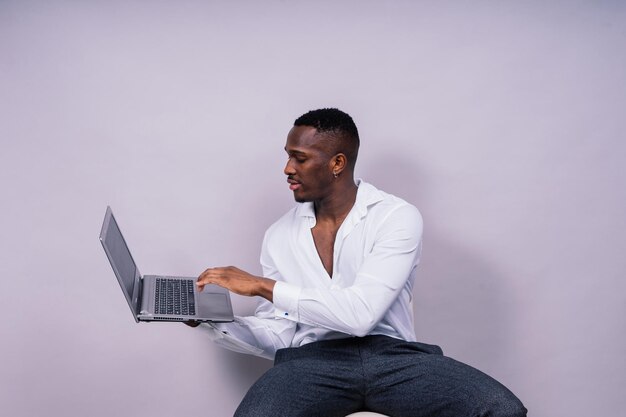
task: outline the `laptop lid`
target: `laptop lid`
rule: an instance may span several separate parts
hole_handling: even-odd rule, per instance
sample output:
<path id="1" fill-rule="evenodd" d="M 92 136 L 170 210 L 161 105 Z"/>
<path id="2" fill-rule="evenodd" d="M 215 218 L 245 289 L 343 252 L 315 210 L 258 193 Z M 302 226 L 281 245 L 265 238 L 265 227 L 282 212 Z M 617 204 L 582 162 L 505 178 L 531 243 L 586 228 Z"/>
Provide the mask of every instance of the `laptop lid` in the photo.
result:
<path id="1" fill-rule="evenodd" d="M 131 254 L 121 232 L 110 207 L 107 207 L 105 217 L 99 238 L 105 251 L 131 310 L 136 322 L 139 322 L 138 317 L 140 306 L 140 302 L 139 298 L 141 281 L 141 275 Z"/>

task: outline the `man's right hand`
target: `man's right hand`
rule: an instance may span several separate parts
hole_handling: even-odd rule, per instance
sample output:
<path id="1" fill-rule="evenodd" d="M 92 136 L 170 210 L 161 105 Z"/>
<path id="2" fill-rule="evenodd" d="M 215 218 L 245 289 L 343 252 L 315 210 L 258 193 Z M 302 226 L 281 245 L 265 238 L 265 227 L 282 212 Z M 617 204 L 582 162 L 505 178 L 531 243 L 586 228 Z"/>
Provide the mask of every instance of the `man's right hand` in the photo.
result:
<path id="1" fill-rule="evenodd" d="M 267 278 L 253 275 L 235 267 L 231 266 L 227 267 L 210 268 L 204 271 L 198 278 L 196 282 L 198 291 L 202 291 L 205 285 L 210 284 L 215 284 L 227 289 L 234 293 L 245 296 L 260 296 L 273 303 L 273 289 L 275 284 L 274 280 Z"/>

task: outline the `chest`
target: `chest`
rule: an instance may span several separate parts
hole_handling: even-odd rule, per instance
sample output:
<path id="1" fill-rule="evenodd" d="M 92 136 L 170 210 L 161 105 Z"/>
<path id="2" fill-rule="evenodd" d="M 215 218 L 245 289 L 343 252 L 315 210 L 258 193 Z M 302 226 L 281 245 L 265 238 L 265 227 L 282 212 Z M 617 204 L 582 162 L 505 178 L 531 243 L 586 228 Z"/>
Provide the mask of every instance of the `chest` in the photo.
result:
<path id="1" fill-rule="evenodd" d="M 308 288 L 328 288 L 332 286 L 347 287 L 351 285 L 363 263 L 368 259 L 375 245 L 377 233 L 377 223 L 363 222 L 350 222 L 350 218 L 345 220 L 340 229 L 333 233 L 322 228 L 318 228 L 314 221 L 301 222 L 298 226 L 281 235 L 275 234 L 267 243 L 268 254 L 282 280 Z"/>
<path id="2" fill-rule="evenodd" d="M 317 225 L 311 229 L 311 233 L 316 250 L 322 264 L 331 279 L 333 275 L 334 259 L 334 250 L 338 227 L 326 227 Z"/>

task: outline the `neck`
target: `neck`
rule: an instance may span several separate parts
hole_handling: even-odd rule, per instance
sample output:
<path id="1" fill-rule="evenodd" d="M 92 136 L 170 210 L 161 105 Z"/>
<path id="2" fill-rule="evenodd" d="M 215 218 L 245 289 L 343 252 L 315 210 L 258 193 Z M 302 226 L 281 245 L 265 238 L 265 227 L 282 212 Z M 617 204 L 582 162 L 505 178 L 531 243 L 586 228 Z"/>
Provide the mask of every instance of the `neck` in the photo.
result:
<path id="1" fill-rule="evenodd" d="M 314 201 L 316 220 L 319 222 L 331 222 L 337 224 L 341 223 L 345 218 L 352 208 L 355 202 L 358 189 L 352 178 L 346 178 L 346 180 L 338 180 L 330 195 L 320 200 Z"/>

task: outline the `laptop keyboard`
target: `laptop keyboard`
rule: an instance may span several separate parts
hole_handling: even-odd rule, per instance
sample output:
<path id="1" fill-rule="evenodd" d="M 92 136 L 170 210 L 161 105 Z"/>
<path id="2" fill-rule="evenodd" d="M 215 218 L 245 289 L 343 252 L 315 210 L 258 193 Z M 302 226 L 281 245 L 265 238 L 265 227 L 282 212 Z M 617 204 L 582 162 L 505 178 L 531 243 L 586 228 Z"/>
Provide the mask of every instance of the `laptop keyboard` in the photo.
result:
<path id="1" fill-rule="evenodd" d="M 195 315 L 194 280 L 188 279 L 180 279 L 156 278 L 155 305 L 155 314 L 190 315 Z"/>

